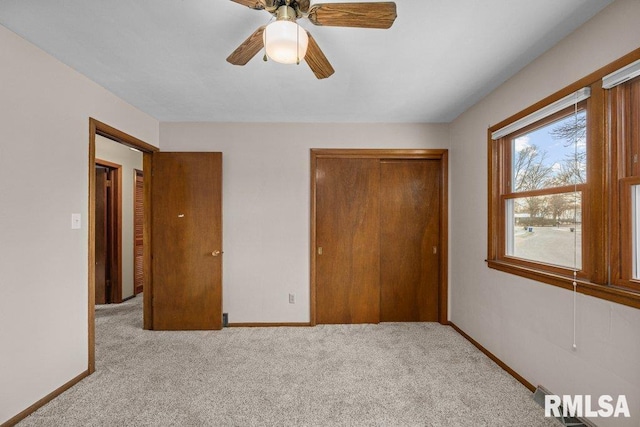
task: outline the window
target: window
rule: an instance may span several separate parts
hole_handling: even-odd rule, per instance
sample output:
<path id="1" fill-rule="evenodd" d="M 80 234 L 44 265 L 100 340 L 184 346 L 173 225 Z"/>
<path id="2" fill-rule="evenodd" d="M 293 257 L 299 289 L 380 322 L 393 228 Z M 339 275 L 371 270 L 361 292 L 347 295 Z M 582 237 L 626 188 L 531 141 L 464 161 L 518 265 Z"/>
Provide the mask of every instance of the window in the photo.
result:
<path id="1" fill-rule="evenodd" d="M 607 93 L 607 107 L 611 112 L 611 134 L 616 162 L 613 166 L 614 186 L 613 194 L 617 208 L 612 214 L 613 222 L 616 226 L 613 231 L 611 252 L 613 256 L 612 261 L 612 280 L 615 285 L 626 287 L 640 291 L 640 167 L 638 158 L 640 149 L 640 76 L 626 82 L 615 85 Z"/>
<path id="2" fill-rule="evenodd" d="M 505 152 L 509 154 L 510 170 L 507 185 L 507 192 L 503 195 L 506 222 L 505 245 L 505 256 L 541 263 L 580 270 L 582 265 L 582 194 L 586 185 L 586 125 L 587 115 L 583 104 L 570 107 L 549 118 L 544 119 L 520 131 L 507 136 L 504 141 L 508 146 Z"/>
<path id="3" fill-rule="evenodd" d="M 489 267 L 572 290 L 574 281 L 579 292 L 640 308 L 640 129 L 640 76 L 640 49 L 507 120 L 489 129 L 489 231 L 488 263 Z"/>

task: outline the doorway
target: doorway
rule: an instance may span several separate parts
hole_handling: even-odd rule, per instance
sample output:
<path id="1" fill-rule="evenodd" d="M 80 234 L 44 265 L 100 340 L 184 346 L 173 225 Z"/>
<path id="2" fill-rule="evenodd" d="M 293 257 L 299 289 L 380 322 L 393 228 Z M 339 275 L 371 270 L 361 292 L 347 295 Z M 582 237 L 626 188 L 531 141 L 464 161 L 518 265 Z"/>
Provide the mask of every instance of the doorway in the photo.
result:
<path id="1" fill-rule="evenodd" d="M 97 120 L 89 118 L 89 192 L 88 327 L 88 374 L 95 372 L 95 291 L 96 245 L 95 186 L 96 138 L 103 137 L 144 153 L 142 171 L 147 172 L 142 181 L 142 244 L 143 328 L 148 330 L 171 329 L 220 329 L 222 322 L 222 153 L 159 153 L 159 149 Z M 140 185 L 136 176 L 136 187 L 140 195 Z M 133 235 L 127 241 L 134 243 L 135 239 Z M 180 316 L 173 316 L 177 311 Z"/>
<path id="2" fill-rule="evenodd" d="M 88 267 L 88 374 L 95 372 L 95 315 L 96 293 L 96 185 L 96 139 L 101 136 L 118 143 L 141 151 L 143 156 L 143 165 L 142 170 L 150 170 L 151 164 L 151 153 L 158 151 L 158 148 L 95 119 L 89 118 L 89 168 L 88 179 L 89 183 L 88 232 L 89 250 Z M 147 272 L 150 261 L 149 245 L 145 245 L 143 251 L 143 261 L 144 275 L 143 280 L 146 288 L 151 278 Z M 150 218 L 149 203 L 144 203 L 143 240 L 148 241 L 147 237 L 150 230 L 146 218 Z M 143 199 L 148 202 L 150 190 L 146 182 L 143 188 Z M 146 293 L 144 293 L 144 305 L 150 305 Z M 144 321 L 145 325 L 150 320 L 145 317 Z"/>
<path id="3" fill-rule="evenodd" d="M 311 323 L 375 323 L 387 321 L 437 321 L 447 324 L 447 150 L 311 150 L 312 219 L 311 223 Z"/>

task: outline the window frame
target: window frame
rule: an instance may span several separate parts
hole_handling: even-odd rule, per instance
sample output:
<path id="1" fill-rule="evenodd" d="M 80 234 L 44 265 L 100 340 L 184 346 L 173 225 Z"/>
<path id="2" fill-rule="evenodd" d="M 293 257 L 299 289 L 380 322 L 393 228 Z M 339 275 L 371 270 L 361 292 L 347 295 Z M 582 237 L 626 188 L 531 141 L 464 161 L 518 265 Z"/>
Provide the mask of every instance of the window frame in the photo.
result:
<path id="1" fill-rule="evenodd" d="M 613 135 L 616 131 L 617 120 L 608 102 L 612 89 L 602 89 L 602 77 L 640 59 L 639 48 L 488 129 L 488 231 L 487 264 L 490 268 L 570 290 L 574 289 L 573 268 L 559 267 L 506 256 L 506 224 L 504 196 L 508 194 L 505 179 L 510 178 L 511 158 L 508 153 L 510 144 L 504 144 L 504 137 L 493 141 L 492 133 L 525 117 L 585 87 L 591 87 L 591 97 L 586 100 L 587 122 L 587 183 L 577 185 L 582 188 L 582 268 L 575 279 L 577 292 L 640 309 L 640 280 L 624 280 L 616 271 L 622 271 L 622 247 L 631 244 L 630 232 L 627 239 L 621 239 L 622 228 L 613 225 L 624 221 L 620 204 L 621 190 L 616 178 L 619 160 L 618 139 Z M 616 250 L 614 241 L 627 241 Z M 533 127 L 538 127 L 546 118 L 536 123 Z M 627 222 L 631 221 L 629 211 Z M 571 184 L 570 192 L 575 188 Z"/>
<path id="2" fill-rule="evenodd" d="M 572 105 L 529 125 L 498 139 L 498 143 L 504 145 L 502 152 L 505 157 L 502 162 L 505 168 L 498 178 L 502 180 L 499 209 L 502 226 L 497 229 L 498 251 L 497 256 L 499 260 L 531 268 L 536 268 L 557 274 L 573 276 L 574 267 L 554 265 L 529 259 L 516 257 L 507 253 L 507 221 L 511 219 L 507 217 L 506 201 L 521 198 L 571 193 L 577 191 L 581 193 L 582 216 L 584 220 L 587 211 L 584 207 L 588 201 L 588 178 L 586 183 L 553 187 L 548 187 L 541 189 L 521 191 L 517 192 L 512 190 L 513 170 L 513 140 L 550 124 L 562 118 L 569 117 L 575 109 Z M 588 277 L 588 269 L 584 259 L 584 255 L 586 250 L 584 242 L 588 240 L 589 228 L 583 227 L 582 234 L 581 248 L 582 258 L 581 262 L 582 268 L 578 269 L 578 277 L 584 278 Z M 578 103 L 578 110 L 584 110 L 587 115 L 587 123 L 589 122 L 588 99 Z M 589 160 L 589 153 L 587 153 L 587 163 Z"/>

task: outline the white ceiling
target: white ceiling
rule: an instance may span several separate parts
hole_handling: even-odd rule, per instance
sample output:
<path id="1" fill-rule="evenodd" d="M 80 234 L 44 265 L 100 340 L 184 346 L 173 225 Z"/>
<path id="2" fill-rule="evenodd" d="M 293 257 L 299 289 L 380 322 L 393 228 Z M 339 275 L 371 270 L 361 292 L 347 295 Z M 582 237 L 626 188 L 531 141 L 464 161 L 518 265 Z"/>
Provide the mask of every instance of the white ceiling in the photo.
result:
<path id="1" fill-rule="evenodd" d="M 145 112 L 162 121 L 273 122 L 449 122 L 602 9 L 613 0 L 396 0 L 398 17 L 390 30 L 317 27 L 305 19 L 297 21 L 312 34 L 337 72 L 330 78 L 318 81 L 305 63 L 295 66 L 262 61 L 260 53 L 243 68 L 226 63 L 226 57 L 258 27 L 267 23 L 272 15 L 223 0 L 0 0 L 0 23 Z"/>

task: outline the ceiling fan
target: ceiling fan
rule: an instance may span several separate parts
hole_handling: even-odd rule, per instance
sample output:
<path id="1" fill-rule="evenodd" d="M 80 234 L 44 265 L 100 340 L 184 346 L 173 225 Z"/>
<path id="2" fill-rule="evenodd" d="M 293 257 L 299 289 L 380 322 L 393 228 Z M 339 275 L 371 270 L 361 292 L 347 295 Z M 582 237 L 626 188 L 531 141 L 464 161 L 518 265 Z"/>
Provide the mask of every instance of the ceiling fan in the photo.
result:
<path id="1" fill-rule="evenodd" d="M 310 34 L 295 22 L 300 18 L 307 18 L 313 25 L 324 26 L 353 27 L 386 29 L 391 27 L 396 17 L 396 6 L 394 2 L 332 3 L 322 3 L 310 5 L 310 0 L 230 0 L 256 10 L 265 10 L 275 17 L 275 21 L 260 27 L 239 46 L 227 59 L 228 63 L 243 66 L 264 47 L 266 52 L 264 57 L 265 61 L 269 58 L 277 62 L 286 63 L 299 63 L 303 58 L 319 80 L 333 75 L 334 70 L 324 54 Z"/>

